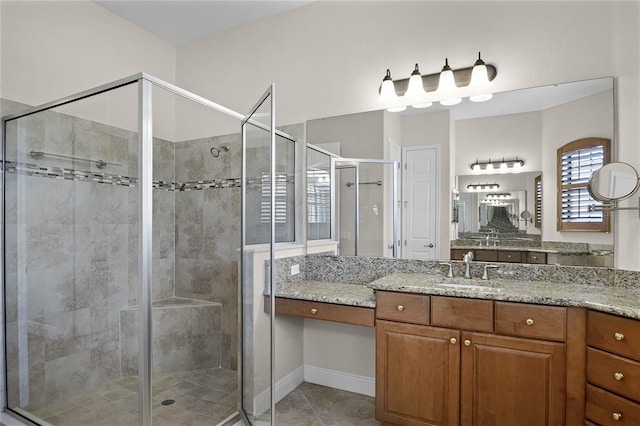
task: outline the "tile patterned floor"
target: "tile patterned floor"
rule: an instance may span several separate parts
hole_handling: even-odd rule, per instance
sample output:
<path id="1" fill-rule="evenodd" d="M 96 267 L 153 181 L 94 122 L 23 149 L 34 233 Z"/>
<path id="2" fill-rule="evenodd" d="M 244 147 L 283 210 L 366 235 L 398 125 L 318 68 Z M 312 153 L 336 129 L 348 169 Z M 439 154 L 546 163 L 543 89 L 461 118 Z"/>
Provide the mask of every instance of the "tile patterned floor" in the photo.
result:
<path id="1" fill-rule="evenodd" d="M 214 426 L 235 412 L 237 408 L 237 375 L 235 371 L 220 369 L 202 370 L 161 374 L 154 375 L 153 398 L 153 426 Z M 376 426 L 374 398 L 304 382 L 276 405 L 277 426 Z M 127 377 L 104 385 L 93 390 L 33 412 L 37 416 L 54 426 L 133 426 L 138 424 L 137 413 L 137 377 Z M 168 398 L 176 402 L 168 406 L 160 403 Z"/>
<path id="2" fill-rule="evenodd" d="M 378 426 L 379 423 L 375 420 L 375 398 L 305 382 L 276 404 L 276 426 Z"/>
<path id="3" fill-rule="evenodd" d="M 152 396 L 153 426 L 205 426 L 216 425 L 237 410 L 238 393 L 237 388 L 237 372 L 224 369 L 208 369 L 158 374 L 154 375 Z M 58 402 L 39 410 L 34 410 L 32 414 L 54 426 L 133 426 L 138 424 L 137 376 L 131 376 L 114 381 L 64 401 Z M 168 398 L 176 401 L 170 405 L 160 404 Z"/>

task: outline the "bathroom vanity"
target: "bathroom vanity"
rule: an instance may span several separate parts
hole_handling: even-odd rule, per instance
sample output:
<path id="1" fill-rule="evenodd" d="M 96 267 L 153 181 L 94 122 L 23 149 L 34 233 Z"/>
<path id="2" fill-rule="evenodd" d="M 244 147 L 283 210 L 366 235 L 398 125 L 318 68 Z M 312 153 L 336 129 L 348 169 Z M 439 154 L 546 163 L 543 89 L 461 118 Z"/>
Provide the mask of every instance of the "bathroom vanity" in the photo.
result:
<path id="1" fill-rule="evenodd" d="M 450 278 L 429 273 L 399 273 L 395 272 L 366 284 L 301 281 L 284 285 L 277 292 L 276 313 L 367 326 L 375 325 L 370 319 L 375 317 L 376 343 L 376 416 L 382 425 L 492 425 L 496 426 L 585 425 L 638 425 L 640 420 L 640 297 L 634 285 L 606 286 L 578 283 L 499 279 L 486 281 L 478 279 Z"/>

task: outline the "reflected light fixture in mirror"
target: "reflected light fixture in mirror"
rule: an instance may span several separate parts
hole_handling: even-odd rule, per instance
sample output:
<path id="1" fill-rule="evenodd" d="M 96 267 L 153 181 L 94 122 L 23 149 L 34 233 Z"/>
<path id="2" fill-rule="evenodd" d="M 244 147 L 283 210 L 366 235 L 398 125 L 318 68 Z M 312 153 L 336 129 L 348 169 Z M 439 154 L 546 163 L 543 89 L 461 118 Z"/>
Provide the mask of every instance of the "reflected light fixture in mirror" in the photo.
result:
<path id="1" fill-rule="evenodd" d="M 472 164 L 470 166 L 473 171 L 486 171 L 493 172 L 494 170 L 507 171 L 510 169 L 517 171 L 523 167 L 525 161 L 517 158 L 505 160 L 504 156 L 503 159 L 494 161 L 490 160 L 481 162 L 477 160 Z"/>
<path id="2" fill-rule="evenodd" d="M 462 99 L 453 95 L 456 91 L 458 87 L 456 86 L 454 75 L 448 63 L 448 58 L 445 58 L 445 64 L 440 74 L 438 87 L 436 93 L 445 99 L 440 101 L 440 105 L 451 106 L 460 103 Z"/>
<path id="3" fill-rule="evenodd" d="M 476 184 L 471 184 L 467 185 L 467 189 L 471 191 L 480 191 L 495 190 L 499 189 L 500 185 L 496 183 L 480 183 Z"/>

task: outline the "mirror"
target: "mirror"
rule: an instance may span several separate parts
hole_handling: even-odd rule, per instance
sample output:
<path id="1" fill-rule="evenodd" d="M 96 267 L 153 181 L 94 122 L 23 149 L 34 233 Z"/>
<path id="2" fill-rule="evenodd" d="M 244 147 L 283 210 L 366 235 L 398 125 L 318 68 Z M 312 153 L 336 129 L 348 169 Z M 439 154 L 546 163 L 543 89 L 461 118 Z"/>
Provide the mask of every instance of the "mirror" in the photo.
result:
<path id="1" fill-rule="evenodd" d="M 476 247 L 490 235 L 491 245 L 512 247 L 537 248 L 542 251 L 606 255 L 607 259 L 583 264 L 581 259 L 557 260 L 563 264 L 613 265 L 613 233 L 557 231 L 557 149 L 568 142 L 584 137 L 600 137 L 614 140 L 614 111 L 613 78 L 601 78 L 497 93 L 487 102 L 476 103 L 466 100 L 455 106 L 435 105 L 426 109 L 409 108 L 400 114 L 380 110 L 307 121 L 307 140 L 312 144 L 339 143 L 344 157 L 402 160 L 401 233 L 401 257 L 411 258 L 412 254 L 405 248 L 416 233 L 416 219 L 430 223 L 418 229 L 427 242 L 421 245 L 435 248 L 425 258 L 450 258 L 450 248 L 466 244 Z M 414 186 L 407 185 L 407 164 L 411 173 L 411 161 L 421 154 L 416 149 L 436 148 L 430 169 L 417 167 L 414 171 L 435 169 L 435 178 L 414 174 L 415 179 L 425 178 Z M 510 232 L 495 238 L 495 225 L 483 233 L 479 230 L 495 217 L 505 218 L 511 223 Z M 499 183 L 501 188 L 469 191 L 467 184 Z M 510 197 L 493 203 L 483 203 L 488 193 L 509 193 Z M 423 213 L 417 216 L 408 213 L 412 206 L 428 206 L 414 211 Z M 462 201 L 466 203 L 467 218 L 463 225 Z M 477 163 L 483 165 L 475 170 L 471 167 Z M 474 239 L 464 238 L 474 232 Z M 505 159 L 506 169 L 499 165 Z"/>
<path id="2" fill-rule="evenodd" d="M 589 180 L 587 188 L 590 194 L 595 200 L 606 203 L 627 199 L 635 193 L 640 185 L 640 179 L 637 172 L 633 166 L 623 162 L 616 162 L 607 164 L 593 173 Z"/>

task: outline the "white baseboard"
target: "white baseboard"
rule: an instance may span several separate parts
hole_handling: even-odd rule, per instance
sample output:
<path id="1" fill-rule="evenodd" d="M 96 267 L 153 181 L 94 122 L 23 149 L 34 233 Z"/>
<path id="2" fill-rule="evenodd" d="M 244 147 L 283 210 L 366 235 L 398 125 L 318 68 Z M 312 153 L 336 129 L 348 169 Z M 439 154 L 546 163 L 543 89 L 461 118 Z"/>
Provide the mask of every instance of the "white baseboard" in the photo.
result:
<path id="1" fill-rule="evenodd" d="M 339 371 L 327 369 L 305 364 L 304 367 L 304 381 L 316 384 L 352 392 L 369 396 L 375 396 L 375 378 L 357 375 Z"/>
<path id="2" fill-rule="evenodd" d="M 278 402 L 301 384 L 303 383 L 305 375 L 304 373 L 305 369 L 304 366 L 300 366 L 284 377 L 275 384 L 275 401 Z M 265 390 L 255 397 L 254 400 L 255 413 L 264 413 L 270 409 L 270 399 L 269 390 Z"/>

